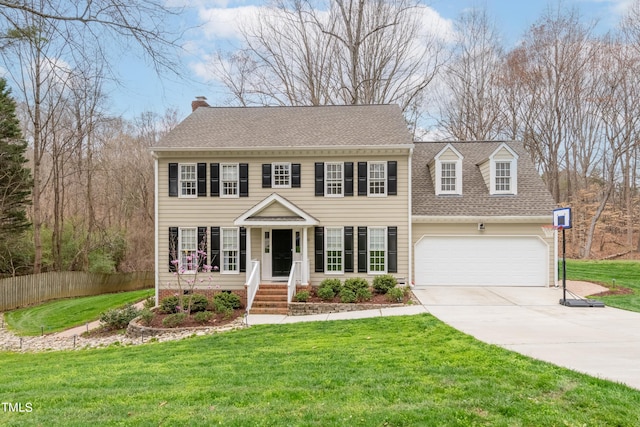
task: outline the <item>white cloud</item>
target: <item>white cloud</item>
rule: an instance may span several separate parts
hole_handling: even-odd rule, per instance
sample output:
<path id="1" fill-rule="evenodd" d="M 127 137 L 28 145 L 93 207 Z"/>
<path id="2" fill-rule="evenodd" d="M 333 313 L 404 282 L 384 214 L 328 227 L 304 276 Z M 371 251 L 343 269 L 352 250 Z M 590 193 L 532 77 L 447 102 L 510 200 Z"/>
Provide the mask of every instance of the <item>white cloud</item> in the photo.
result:
<path id="1" fill-rule="evenodd" d="M 222 39 L 232 39 L 241 40 L 241 34 L 239 29 L 240 23 L 244 24 L 248 21 L 257 21 L 261 7 L 253 6 L 242 6 L 233 8 L 219 8 L 201 9 L 198 14 L 199 18 L 202 23 L 202 28 L 205 35 L 209 40 Z"/>

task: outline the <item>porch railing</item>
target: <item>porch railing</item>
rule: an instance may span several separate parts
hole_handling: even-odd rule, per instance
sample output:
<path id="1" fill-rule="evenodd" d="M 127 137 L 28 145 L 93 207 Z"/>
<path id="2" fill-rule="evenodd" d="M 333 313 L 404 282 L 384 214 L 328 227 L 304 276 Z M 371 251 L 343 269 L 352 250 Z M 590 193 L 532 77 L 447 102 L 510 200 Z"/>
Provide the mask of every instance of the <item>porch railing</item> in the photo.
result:
<path id="1" fill-rule="evenodd" d="M 288 302 L 291 302 L 296 292 L 296 288 L 297 284 L 301 282 L 301 273 L 302 261 L 293 261 L 292 265 L 288 280 L 287 286 L 288 290 Z"/>
<path id="2" fill-rule="evenodd" d="M 260 262 L 256 260 L 252 260 L 252 270 L 246 285 L 247 287 L 247 305 L 246 310 L 247 312 L 251 309 L 254 299 L 259 287 L 260 283 Z"/>

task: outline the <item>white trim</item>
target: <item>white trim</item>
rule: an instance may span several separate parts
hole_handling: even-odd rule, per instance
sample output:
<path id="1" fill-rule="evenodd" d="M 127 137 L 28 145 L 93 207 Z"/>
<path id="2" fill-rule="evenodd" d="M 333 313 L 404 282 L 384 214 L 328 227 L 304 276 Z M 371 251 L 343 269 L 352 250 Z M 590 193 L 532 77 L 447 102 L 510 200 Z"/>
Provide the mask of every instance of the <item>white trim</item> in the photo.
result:
<path id="1" fill-rule="evenodd" d="M 160 281 L 159 260 L 159 193 L 159 161 L 157 157 L 155 157 L 154 162 L 154 210 L 155 210 L 154 214 L 155 242 L 154 247 L 155 255 L 154 253 L 155 261 L 155 306 L 159 306 L 159 285 Z M 168 261 L 165 267 L 168 265 Z"/>
<path id="2" fill-rule="evenodd" d="M 367 274 L 374 275 L 387 274 L 388 268 L 388 259 L 389 255 L 388 244 L 388 226 L 368 226 L 367 229 Z M 384 244 L 384 262 L 383 271 L 374 271 L 370 270 L 371 262 L 370 263 L 371 242 L 371 229 L 382 230 L 383 234 Z"/>
<path id="3" fill-rule="evenodd" d="M 240 248 L 240 232 L 239 227 L 220 227 L 220 259 L 219 266 L 221 274 L 239 274 L 240 272 L 241 253 Z M 224 270 L 224 230 L 235 232 L 235 241 L 236 239 L 235 251 L 237 252 L 236 259 L 236 270 Z"/>
<path id="4" fill-rule="evenodd" d="M 413 223 L 475 223 L 479 222 L 490 223 L 530 223 L 547 224 L 551 223 L 552 215 L 533 216 L 517 216 L 513 215 L 509 216 L 436 216 L 414 215 L 410 217 Z"/>
<path id="5" fill-rule="evenodd" d="M 344 227 L 340 226 L 328 226 L 324 228 L 324 240 L 323 244 L 324 248 L 324 272 L 329 275 L 339 275 L 344 274 L 345 260 L 345 250 Z M 341 265 L 342 269 L 338 271 L 328 269 L 328 247 L 327 243 L 328 237 L 328 230 L 339 230 L 340 241 L 341 243 L 340 249 L 341 255 Z"/>
<path id="6" fill-rule="evenodd" d="M 272 188 L 292 188 L 292 162 L 271 162 L 271 176 Z M 288 184 L 284 185 L 277 185 L 275 177 L 276 165 L 281 166 L 287 166 L 288 178 Z"/>
<path id="7" fill-rule="evenodd" d="M 324 180 L 323 184 L 324 188 L 324 197 L 335 198 L 340 198 L 345 196 L 345 183 L 344 162 L 324 162 L 323 166 L 324 168 Z M 341 184 L 340 190 L 341 190 L 339 194 L 330 194 L 327 192 L 328 184 L 328 176 L 327 169 L 329 165 L 334 165 L 340 166 L 340 186 Z"/>
<path id="8" fill-rule="evenodd" d="M 449 142 L 444 148 L 439 151 L 434 158 L 435 164 L 435 191 L 436 195 L 462 195 L 462 184 L 463 180 L 462 173 L 462 162 L 464 158 L 458 150 Z M 444 163 L 451 164 L 452 162 L 455 166 L 454 172 L 455 174 L 455 186 L 454 190 L 442 190 L 442 164 Z M 457 156 L 457 160 L 440 160 L 440 158 L 446 151 L 452 151 Z"/>
<path id="9" fill-rule="evenodd" d="M 413 254 L 413 246 L 412 242 L 413 230 L 412 228 L 413 224 L 411 212 L 412 212 L 412 171 L 413 153 L 413 149 L 411 149 L 409 154 L 408 163 L 408 214 L 408 236 L 407 240 L 408 248 L 408 278 L 407 285 L 413 285 L 413 269 L 414 265 Z"/>
<path id="10" fill-rule="evenodd" d="M 503 143 L 489 156 L 490 166 L 490 180 L 489 187 L 490 195 L 517 195 L 518 191 L 517 175 L 518 176 L 517 166 L 519 155 L 505 143 Z M 496 163 L 510 163 L 510 190 L 496 190 Z M 511 154 L 512 158 L 510 159 L 495 159 L 495 155 L 504 148 Z"/>
<path id="11" fill-rule="evenodd" d="M 239 163 L 228 162 L 226 163 L 219 163 L 219 198 L 240 198 L 240 172 Z M 225 166 L 234 166 L 236 170 L 236 174 L 235 187 L 236 191 L 235 194 L 224 194 L 224 184 L 225 180 L 223 179 Z M 231 181 L 225 181 L 228 182 L 233 182 Z"/>
<path id="12" fill-rule="evenodd" d="M 368 161 L 367 164 L 366 179 L 367 177 L 367 197 L 374 197 L 372 198 L 381 197 L 387 197 L 388 193 L 388 182 L 389 178 L 388 173 L 388 161 Z M 379 194 L 372 194 L 370 185 L 371 183 L 371 165 L 383 165 L 383 172 L 384 176 L 382 180 L 383 185 L 384 189 L 384 192 Z"/>
<path id="13" fill-rule="evenodd" d="M 308 226 L 313 225 L 317 225 L 319 221 L 277 193 L 273 193 L 251 208 L 234 220 L 234 225 L 239 226 L 274 226 L 284 228 Z M 259 220 L 253 221 L 248 219 L 255 216 L 274 203 L 278 203 L 290 211 L 295 216 L 301 218 L 290 221 L 264 220 Z"/>
<path id="14" fill-rule="evenodd" d="M 150 151 L 154 156 L 163 153 L 204 152 L 241 152 L 256 151 L 260 156 L 264 157 L 264 151 L 305 152 L 325 151 L 332 154 L 345 152 L 362 153 L 363 150 L 370 150 L 378 152 L 381 150 L 391 150 L 395 152 L 413 149 L 414 145 L 412 142 L 407 144 L 379 145 L 366 145 L 348 146 L 348 147 L 336 145 L 295 147 L 287 146 L 266 146 L 262 147 L 258 146 L 228 147 L 151 147 Z"/>
<path id="15" fill-rule="evenodd" d="M 198 170 L 197 163 L 178 163 L 178 198 L 198 198 Z M 194 195 L 187 195 L 183 194 L 183 190 L 182 183 L 183 183 L 182 176 L 182 168 L 186 166 L 193 166 L 195 175 L 194 184 Z"/>

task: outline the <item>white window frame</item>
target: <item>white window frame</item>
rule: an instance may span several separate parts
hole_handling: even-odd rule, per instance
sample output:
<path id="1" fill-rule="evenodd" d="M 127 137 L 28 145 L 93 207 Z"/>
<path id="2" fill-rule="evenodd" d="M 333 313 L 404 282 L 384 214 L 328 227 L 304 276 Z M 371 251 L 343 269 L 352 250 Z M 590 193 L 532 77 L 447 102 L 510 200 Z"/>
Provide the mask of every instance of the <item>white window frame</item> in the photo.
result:
<path id="1" fill-rule="evenodd" d="M 197 198 L 197 167 L 196 163 L 184 163 L 179 165 L 179 173 L 178 177 L 179 181 L 179 198 Z M 184 179 L 184 169 L 193 167 L 193 179 Z M 191 194 L 186 193 L 187 190 L 194 192 Z M 188 186 L 187 188 L 184 186 Z"/>
<path id="2" fill-rule="evenodd" d="M 504 159 L 496 160 L 498 159 L 492 161 L 491 166 L 491 194 L 496 195 L 513 195 L 517 194 L 517 159 Z M 509 164 L 509 176 L 498 176 L 498 164 Z M 509 190 L 502 189 L 498 189 L 498 183 L 500 179 L 508 179 L 509 186 Z"/>
<path id="3" fill-rule="evenodd" d="M 325 240 L 324 244 L 325 256 L 325 272 L 328 274 L 344 274 L 345 253 L 344 246 L 344 231 L 343 227 L 325 227 Z M 331 258 L 339 259 L 339 269 L 331 269 L 334 268 L 330 262 Z M 331 244 L 335 242 L 330 242 L 330 237 L 337 238 L 338 245 Z M 334 256 L 330 255 L 330 252 L 339 252 L 339 256 Z M 332 236 L 330 236 L 331 233 L 336 233 Z"/>
<path id="4" fill-rule="evenodd" d="M 198 234 L 197 227 L 185 227 L 178 229 L 178 252 L 179 262 L 178 266 L 180 270 L 184 269 L 184 272 L 190 274 L 195 274 L 198 268 L 197 261 L 194 265 L 193 260 L 190 264 L 186 259 L 188 255 L 193 257 L 197 254 L 198 246 Z M 194 241 L 186 241 L 183 239 L 188 239 L 192 236 Z"/>
<path id="5" fill-rule="evenodd" d="M 436 166 L 436 195 L 462 195 L 462 160 L 443 160 L 441 161 L 437 161 Z M 455 184 L 453 189 L 447 190 L 443 189 L 443 174 L 444 170 L 443 166 L 446 165 L 454 165 L 454 174 L 453 179 L 455 180 Z"/>
<path id="6" fill-rule="evenodd" d="M 325 197 L 344 197 L 344 162 L 327 162 L 324 164 L 325 172 L 324 187 Z M 329 173 L 329 166 L 338 166 L 339 170 L 340 178 L 330 178 Z M 339 189 L 339 193 L 330 193 L 329 191 L 330 185 L 334 185 Z"/>
<path id="7" fill-rule="evenodd" d="M 387 162 L 380 161 L 367 162 L 367 193 L 369 197 L 387 197 L 387 181 L 388 175 L 387 168 Z M 373 177 L 372 175 L 374 171 L 374 166 L 382 166 L 382 178 L 378 177 Z M 372 192 L 372 184 L 381 184 L 382 192 L 380 193 L 376 193 Z"/>
<path id="8" fill-rule="evenodd" d="M 457 186 L 457 169 L 455 161 L 442 161 L 440 164 L 440 190 L 441 194 L 455 194 Z"/>
<path id="9" fill-rule="evenodd" d="M 239 227 L 221 227 L 220 232 L 220 253 L 221 257 L 220 262 L 220 270 L 221 274 L 240 274 L 240 244 Z M 232 238 L 234 241 L 232 246 L 227 246 L 226 238 L 227 236 Z M 234 268 L 230 268 L 231 262 L 228 261 L 232 258 L 230 257 L 235 257 L 235 263 L 233 263 Z"/>
<path id="10" fill-rule="evenodd" d="M 367 266 L 368 274 L 374 275 L 379 274 L 386 274 L 388 266 L 388 248 L 387 227 L 368 227 L 367 238 Z M 376 243 L 373 238 L 373 231 L 380 232 L 382 233 L 383 245 L 383 257 L 382 270 L 372 269 L 372 252 L 379 250 L 377 247 L 372 247 L 373 244 Z M 376 264 L 380 265 L 378 261 Z"/>
<path id="11" fill-rule="evenodd" d="M 291 188 L 292 173 L 291 164 L 290 162 L 273 162 L 272 165 L 272 188 Z M 286 183 L 278 183 L 281 181 L 286 179 Z M 279 168 L 282 173 L 278 174 L 277 172 Z"/>
<path id="12" fill-rule="evenodd" d="M 239 198 L 239 163 L 220 163 L 220 198 Z M 235 168 L 235 180 L 229 179 L 225 179 L 225 168 Z M 227 184 L 233 184 L 234 192 L 229 194 L 226 191 L 225 185 Z"/>

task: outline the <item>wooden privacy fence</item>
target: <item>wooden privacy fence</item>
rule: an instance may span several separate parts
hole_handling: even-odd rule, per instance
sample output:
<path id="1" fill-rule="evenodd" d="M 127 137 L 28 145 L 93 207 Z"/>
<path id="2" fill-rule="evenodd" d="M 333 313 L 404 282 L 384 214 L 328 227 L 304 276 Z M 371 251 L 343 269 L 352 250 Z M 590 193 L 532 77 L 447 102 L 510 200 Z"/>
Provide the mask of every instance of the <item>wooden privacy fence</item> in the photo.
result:
<path id="1" fill-rule="evenodd" d="M 0 279 L 0 311 L 10 310 L 16 308 L 55 299 L 72 297 L 87 296 L 150 288 L 154 287 L 154 272 L 140 272 L 109 274 L 78 272 L 49 272 L 39 274 Z"/>

